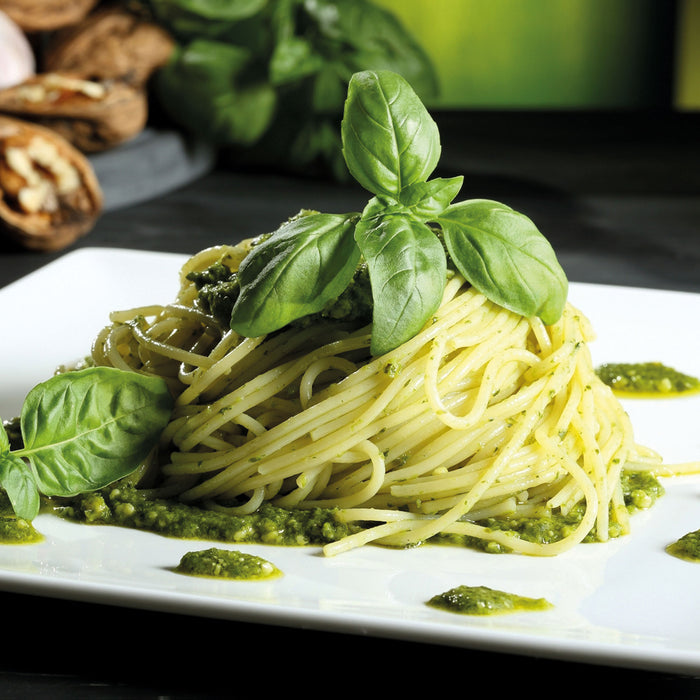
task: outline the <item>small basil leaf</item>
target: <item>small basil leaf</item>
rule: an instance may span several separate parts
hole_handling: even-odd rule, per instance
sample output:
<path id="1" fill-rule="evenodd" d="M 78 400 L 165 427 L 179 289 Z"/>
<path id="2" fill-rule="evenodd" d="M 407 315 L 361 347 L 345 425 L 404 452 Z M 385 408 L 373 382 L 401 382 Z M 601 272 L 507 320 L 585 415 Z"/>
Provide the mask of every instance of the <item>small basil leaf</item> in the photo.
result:
<path id="1" fill-rule="evenodd" d="M 414 183 L 426 180 L 437 165 L 441 150 L 438 128 L 421 101 L 407 81 L 397 74 L 389 71 L 364 71 L 354 74 L 350 80 L 341 128 L 344 157 L 349 170 L 358 183 L 373 194 L 397 197 L 403 189 Z"/>
<path id="2" fill-rule="evenodd" d="M 456 267 L 469 282 L 492 301 L 523 316 L 539 316 L 547 324 L 555 323 L 560 317 L 567 299 L 568 281 L 551 246 L 528 217 L 498 202 L 478 199 L 451 205 L 436 220 L 442 229 L 447 250 Z"/>
<path id="3" fill-rule="evenodd" d="M 0 456 L 0 483 L 6 492 L 15 513 L 19 517 L 28 520 L 33 520 L 39 512 L 40 504 L 40 497 L 34 477 L 30 469 L 22 459 L 10 453 Z"/>
<path id="4" fill-rule="evenodd" d="M 409 216 L 410 213 L 405 206 L 399 203 L 391 197 L 381 196 L 375 196 L 370 199 L 363 210 L 359 224 L 360 230 L 370 229 L 374 227 L 382 218 L 397 214 Z"/>
<path id="5" fill-rule="evenodd" d="M 231 328 L 245 337 L 255 337 L 272 332 L 299 318 L 320 311 L 326 304 L 339 296 L 349 284 L 359 261 L 360 254 L 353 236 L 359 214 L 345 214 L 341 215 L 313 213 L 287 222 L 265 241 L 251 250 L 241 264 L 238 274 L 241 290 L 232 312 Z"/>
<path id="6" fill-rule="evenodd" d="M 157 442 L 171 415 L 173 400 L 165 382 L 161 378 L 105 367 L 91 367 L 83 370 L 57 375 L 37 386 L 29 392 L 22 409 L 21 424 L 24 448 L 13 453 L 28 459 L 34 467 L 38 488 L 46 495 L 68 496 L 102 487 L 131 473 L 148 455 Z"/>
<path id="7" fill-rule="evenodd" d="M 443 247 L 433 232 L 427 225 L 403 215 L 392 215 L 365 219 L 357 226 L 356 239 L 368 266 L 374 306 L 371 345 L 371 352 L 376 356 L 390 351 L 410 339 L 419 332 L 440 304 L 446 281 L 446 257 Z"/>
<path id="8" fill-rule="evenodd" d="M 416 218 L 422 221 L 428 221 L 436 217 L 449 206 L 461 189 L 464 180 L 463 176 L 448 178 L 437 178 L 424 182 L 417 182 L 403 189 L 399 196 L 399 200 L 411 213 Z"/>
<path id="9" fill-rule="evenodd" d="M 9 452 L 10 450 L 10 440 L 4 426 L 0 421 L 0 456 Z"/>

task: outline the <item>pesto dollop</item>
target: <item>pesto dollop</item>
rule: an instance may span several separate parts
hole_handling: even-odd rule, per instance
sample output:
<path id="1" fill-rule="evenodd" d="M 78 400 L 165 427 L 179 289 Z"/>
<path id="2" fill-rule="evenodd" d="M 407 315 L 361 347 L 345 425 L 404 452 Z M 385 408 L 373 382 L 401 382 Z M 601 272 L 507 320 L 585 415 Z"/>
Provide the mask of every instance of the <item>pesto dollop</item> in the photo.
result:
<path id="1" fill-rule="evenodd" d="M 473 586 L 461 585 L 433 597 L 427 602 L 428 606 L 451 612 L 468 615 L 489 615 L 511 613 L 522 611 L 542 611 L 553 607 L 545 598 L 530 598 L 483 586 Z"/>
<path id="2" fill-rule="evenodd" d="M 700 530 L 696 530 L 688 533 L 666 547 L 666 551 L 673 556 L 687 561 L 700 562 Z"/>
<path id="3" fill-rule="evenodd" d="M 272 563 L 258 556 L 238 551 L 214 548 L 204 550 L 188 552 L 184 554 L 174 571 L 185 575 L 242 580 L 259 580 L 273 578 L 281 575 L 281 571 Z"/>
<path id="4" fill-rule="evenodd" d="M 672 396 L 700 391 L 700 379 L 680 372 L 659 362 L 648 362 L 644 363 L 614 363 L 604 364 L 596 369 L 596 373 L 604 383 L 612 388 L 614 392 L 628 396 L 636 396 L 655 397 Z"/>
<path id="5" fill-rule="evenodd" d="M 227 327 L 230 322 L 232 309 L 240 293 L 240 286 L 237 272 L 233 271 L 222 262 L 218 261 L 204 270 L 191 272 L 187 275 L 187 279 L 193 282 L 198 292 L 198 300 L 204 311 L 215 317 L 223 327 Z"/>

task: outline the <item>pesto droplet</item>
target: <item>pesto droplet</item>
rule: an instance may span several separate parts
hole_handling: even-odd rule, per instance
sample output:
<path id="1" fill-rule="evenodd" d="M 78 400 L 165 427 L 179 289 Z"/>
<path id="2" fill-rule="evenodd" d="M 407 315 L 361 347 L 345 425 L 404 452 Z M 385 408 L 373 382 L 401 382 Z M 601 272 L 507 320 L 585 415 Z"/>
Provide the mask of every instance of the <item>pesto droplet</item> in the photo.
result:
<path id="1" fill-rule="evenodd" d="M 428 601 L 427 605 L 450 612 L 468 615 L 489 615 L 511 613 L 521 611 L 541 611 L 553 607 L 545 598 L 530 598 L 482 586 L 471 586 L 461 585 L 433 597 Z"/>
<path id="2" fill-rule="evenodd" d="M 626 396 L 660 397 L 700 392 L 700 379 L 680 372 L 659 362 L 647 362 L 645 363 L 610 363 L 602 365 L 595 371 L 603 382 L 612 388 L 614 392 Z"/>
<path id="3" fill-rule="evenodd" d="M 666 547 L 666 551 L 673 556 L 687 561 L 700 562 L 700 530 L 696 530 L 688 533 Z"/>
<path id="4" fill-rule="evenodd" d="M 181 559 L 179 564 L 174 570 L 178 573 L 195 576 L 244 580 L 259 580 L 273 578 L 281 575 L 280 570 L 272 563 L 258 556 L 234 550 L 228 550 L 217 548 L 210 548 L 205 550 L 187 552 Z"/>

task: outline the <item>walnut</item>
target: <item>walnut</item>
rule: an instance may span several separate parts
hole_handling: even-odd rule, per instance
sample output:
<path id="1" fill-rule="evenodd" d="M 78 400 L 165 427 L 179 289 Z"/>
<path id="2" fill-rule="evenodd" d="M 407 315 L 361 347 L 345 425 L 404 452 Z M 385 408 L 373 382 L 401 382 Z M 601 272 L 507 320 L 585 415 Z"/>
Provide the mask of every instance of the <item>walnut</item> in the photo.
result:
<path id="1" fill-rule="evenodd" d="M 0 91 L 0 113 L 35 122 L 53 129 L 82 151 L 88 153 L 106 150 L 135 136 L 143 130 L 148 116 L 148 101 L 145 89 L 137 88 L 120 81 L 93 81 L 62 73 L 43 73 L 31 77 L 23 82 Z"/>
<path id="2" fill-rule="evenodd" d="M 0 231 L 29 249 L 41 251 L 54 251 L 63 248 L 91 230 L 101 212 L 103 200 L 101 189 L 91 165 L 85 156 L 54 131 L 22 120 L 0 116 Z"/>
<path id="3" fill-rule="evenodd" d="M 96 11 L 78 25 L 54 33 L 45 49 L 43 69 L 49 72 L 67 72 L 89 80 L 118 80 L 140 87 L 144 85 L 155 70 L 167 63 L 175 46 L 174 41 L 166 31 L 157 25 L 117 6 Z"/>
<path id="4" fill-rule="evenodd" d="M 78 23 L 97 5 L 99 0 L 72 0 L 68 2 L 64 0 L 0 0 L 0 10 L 6 14 L 27 33 L 31 33 L 54 30 Z"/>

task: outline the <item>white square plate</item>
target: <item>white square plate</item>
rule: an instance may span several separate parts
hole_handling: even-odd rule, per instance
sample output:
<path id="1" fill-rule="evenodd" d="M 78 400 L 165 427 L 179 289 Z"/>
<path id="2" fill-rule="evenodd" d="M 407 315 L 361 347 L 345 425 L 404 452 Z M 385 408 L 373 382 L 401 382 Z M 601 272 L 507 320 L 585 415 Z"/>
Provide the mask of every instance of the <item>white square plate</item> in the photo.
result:
<path id="1" fill-rule="evenodd" d="M 700 526 L 700 477 L 665 479 L 666 494 L 651 510 L 632 517 L 633 534 L 610 543 L 585 545 L 556 558 L 492 555 L 449 547 L 426 546 L 401 552 L 370 546 L 325 559 L 316 548 L 282 548 L 246 545 L 236 548 L 262 555 L 279 567 L 285 576 L 269 582 L 216 581 L 180 576 L 170 570 L 186 551 L 207 547 L 212 543 L 175 540 L 137 531 L 69 523 L 49 515 L 39 515 L 34 524 L 46 537 L 40 544 L 0 546 L 0 590 L 237 620 L 388 637 L 505 652 L 683 673 L 700 673 L 700 638 L 696 630 L 700 614 L 700 566 L 675 559 L 663 551 L 667 544 Z M 112 249 L 79 249 L 0 290 L 0 417 L 16 416 L 29 389 L 52 374 L 56 366 L 85 355 L 111 310 L 173 299 L 183 256 Z M 700 377 L 700 294 L 571 283 L 570 300 L 591 319 L 599 337 L 591 346 L 595 362 L 657 360 Z M 668 463 L 700 459 L 700 396 L 679 399 L 626 402 L 639 441 L 661 452 Z M 459 584 L 487 586 L 551 601 L 552 610 L 479 618 L 435 611 L 424 604 L 430 597 Z"/>

